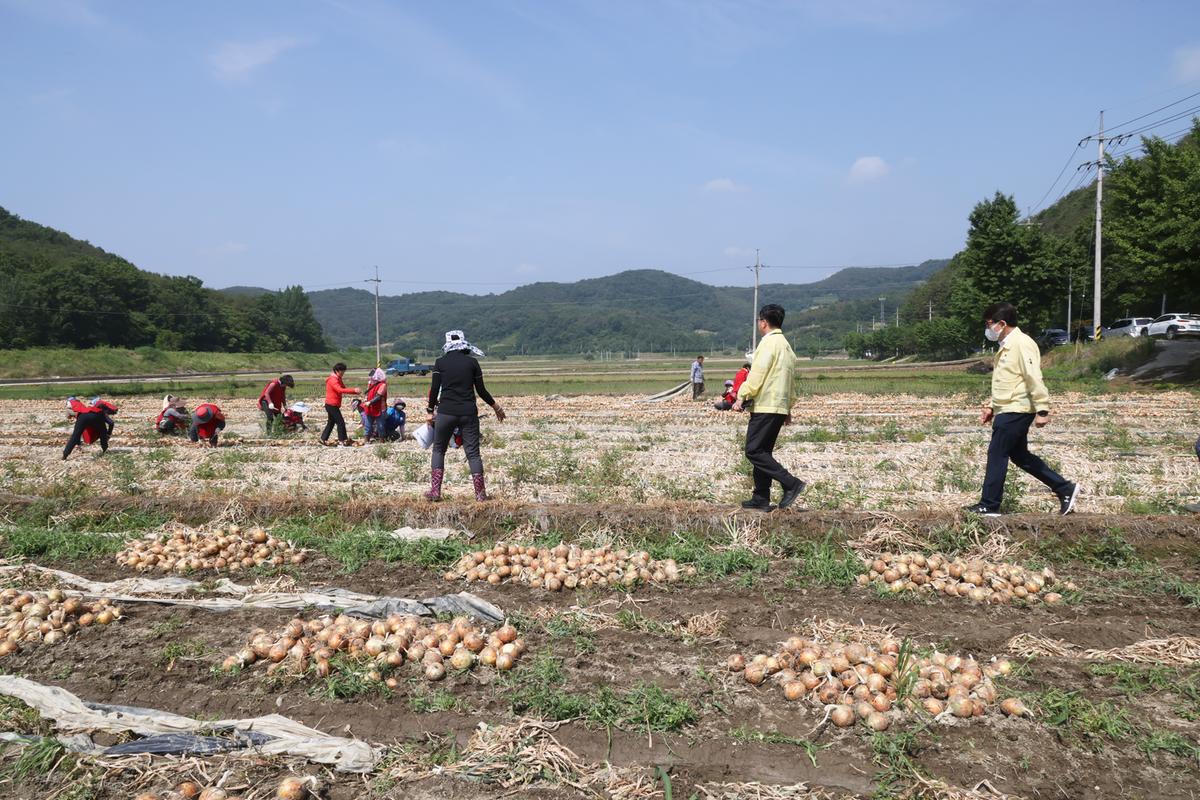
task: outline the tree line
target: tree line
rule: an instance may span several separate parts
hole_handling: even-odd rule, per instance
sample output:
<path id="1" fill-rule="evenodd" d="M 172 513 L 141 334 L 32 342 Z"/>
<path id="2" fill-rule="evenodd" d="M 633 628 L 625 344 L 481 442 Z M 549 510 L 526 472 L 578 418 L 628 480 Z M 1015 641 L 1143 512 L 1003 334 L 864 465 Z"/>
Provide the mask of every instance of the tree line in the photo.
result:
<path id="1" fill-rule="evenodd" d="M 939 274 L 911 293 L 900 313 L 900 326 L 847 334 L 842 342 L 852 356 L 883 358 L 908 355 L 949 359 L 971 354 L 983 343 L 980 311 L 993 301 L 1006 300 L 1018 306 L 1022 328 L 1036 336 L 1041 329 L 1066 325 L 1068 286 L 1072 299 L 1071 334 L 1130 315 L 1157 317 L 1166 303 L 1166 311 L 1200 312 L 1200 122 L 1197 118 L 1189 135 L 1173 144 L 1156 137 L 1143 138 L 1144 156 L 1107 160 L 1103 207 L 1102 303 L 1104 320 L 1092 320 L 1095 185 L 1072 193 L 1032 219 L 1022 220 L 1014 197 L 999 192 L 976 205 L 970 215 L 966 245 Z"/>
<path id="2" fill-rule="evenodd" d="M 298 286 L 253 297 L 230 296 L 205 287 L 198 278 L 167 276 L 143 271 L 121 258 L 56 230 L 21 219 L 0 207 L 0 339 L 8 347 L 66 346 L 84 348 L 101 346 L 126 347 L 152 346 L 166 350 L 250 352 L 296 351 L 319 352 L 330 350 L 304 290 Z"/>

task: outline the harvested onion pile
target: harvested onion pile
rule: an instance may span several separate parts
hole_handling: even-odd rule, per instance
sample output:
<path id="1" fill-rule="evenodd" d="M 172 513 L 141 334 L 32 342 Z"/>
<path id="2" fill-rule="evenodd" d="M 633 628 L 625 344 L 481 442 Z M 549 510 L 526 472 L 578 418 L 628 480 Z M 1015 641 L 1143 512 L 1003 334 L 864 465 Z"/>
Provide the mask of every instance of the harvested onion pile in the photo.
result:
<path id="1" fill-rule="evenodd" d="M 499 543 L 490 549 L 465 554 L 455 567 L 444 575 L 447 582 L 466 578 L 466 582 L 485 581 L 495 586 L 506 580 L 541 587 L 549 591 L 568 589 L 613 586 L 631 587 L 644 582 L 666 583 L 697 574 L 694 566 L 679 567 L 673 559 L 655 560 L 645 551 L 614 550 L 606 545 L 595 549 L 586 549 L 562 543 L 550 549 Z"/>
<path id="2" fill-rule="evenodd" d="M 726 665 L 731 672 L 740 672 L 746 682 L 756 686 L 769 681 L 779 686 L 788 701 L 810 700 L 825 706 L 831 722 L 838 727 L 850 727 L 857 719 L 876 731 L 887 730 L 892 720 L 904 712 L 920 709 L 934 716 L 946 713 L 962 718 L 981 716 L 998 698 L 992 678 L 1010 673 L 1012 664 L 1004 659 L 983 666 L 973 659 L 935 652 L 927 657 L 901 653 L 901 642 L 888 637 L 871 646 L 860 643 L 823 644 L 793 636 L 773 655 L 758 654 L 747 660 L 741 653 L 730 656 Z M 1005 714 L 1019 716 L 1029 714 L 1020 700 L 1010 697 L 999 704 Z"/>
<path id="3" fill-rule="evenodd" d="M 194 781 L 183 781 L 172 790 L 145 792 L 137 795 L 133 800 L 241 800 L 240 796 L 231 795 L 226 790 L 216 787 L 203 788 Z M 273 796 L 279 800 L 307 800 L 317 795 L 309 789 L 313 779 L 304 779 L 293 777 L 285 777 L 278 786 Z"/>
<path id="4" fill-rule="evenodd" d="M 108 625 L 122 618 L 122 609 L 104 597 L 90 603 L 77 596 L 66 596 L 60 589 L 52 589 L 44 594 L 18 591 L 10 588 L 0 591 L 0 657 L 20 652 L 23 646 L 37 643 L 56 644 L 80 629 L 94 625 Z"/>
<path id="5" fill-rule="evenodd" d="M 327 677 L 332 669 L 331 660 L 337 652 L 370 661 L 369 679 L 384 682 L 392 689 L 398 685 L 397 679 L 386 675 L 407 663 L 418 665 L 428 680 L 436 681 L 445 677 L 448 668 L 467 671 L 478 664 L 504 671 L 511 670 L 527 647 L 513 626 L 505 624 L 490 634 L 464 617 L 428 625 L 418 617 L 394 615 L 382 620 L 363 620 L 342 615 L 335 617 L 327 615 L 312 620 L 294 619 L 282 630 L 270 633 L 260 629 L 253 633 L 246 647 L 224 661 L 223 668 L 229 669 L 261 662 L 269 662 L 268 672 L 283 670 L 304 675 L 311 664 L 317 677 Z"/>
<path id="6" fill-rule="evenodd" d="M 293 548 L 291 544 L 273 537 L 260 527 L 242 530 L 237 524 L 212 532 L 176 531 L 164 540 L 157 536 L 136 540 L 116 556 L 118 563 L 142 572 L 179 573 L 213 569 L 234 572 L 261 566 L 277 566 L 302 563 L 307 559 L 304 551 Z"/>
<path id="7" fill-rule="evenodd" d="M 892 592 L 915 591 L 967 598 L 976 603 L 1004 604 L 1017 600 L 1053 604 L 1062 601 L 1061 593 L 1045 590 L 1056 583 L 1055 572 L 1049 568 L 1038 571 L 1007 563 L 993 563 L 978 559 L 952 559 L 939 553 L 926 556 L 920 553 L 883 553 L 876 557 L 864 559 L 869 571 L 858 576 L 858 583 L 865 586 L 872 582 L 884 585 Z M 1074 588 L 1068 582 L 1065 588 Z"/>

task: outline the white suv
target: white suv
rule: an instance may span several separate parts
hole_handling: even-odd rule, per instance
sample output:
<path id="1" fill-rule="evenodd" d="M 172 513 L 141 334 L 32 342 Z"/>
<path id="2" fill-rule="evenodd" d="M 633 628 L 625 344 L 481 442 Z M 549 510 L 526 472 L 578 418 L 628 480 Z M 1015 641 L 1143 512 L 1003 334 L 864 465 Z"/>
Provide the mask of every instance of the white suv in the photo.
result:
<path id="1" fill-rule="evenodd" d="M 1121 336 L 1138 337 L 1143 335 L 1148 327 L 1154 320 L 1151 318 L 1124 318 L 1115 321 L 1112 325 L 1104 329 L 1103 336 Z"/>
<path id="2" fill-rule="evenodd" d="M 1155 319 L 1148 327 L 1148 336 L 1164 336 L 1168 339 L 1174 339 L 1181 336 L 1195 336 L 1200 337 L 1200 315 L 1190 314 L 1167 314 Z"/>

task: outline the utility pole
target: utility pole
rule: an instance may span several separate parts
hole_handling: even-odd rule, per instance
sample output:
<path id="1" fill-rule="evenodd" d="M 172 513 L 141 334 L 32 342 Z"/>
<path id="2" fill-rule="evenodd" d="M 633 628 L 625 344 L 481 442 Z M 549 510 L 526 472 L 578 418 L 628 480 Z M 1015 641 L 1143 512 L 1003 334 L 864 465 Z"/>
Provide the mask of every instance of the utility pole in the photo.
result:
<path id="1" fill-rule="evenodd" d="M 898 328 L 899 326 L 899 307 L 897 304 L 895 311 L 895 327 Z"/>
<path id="2" fill-rule="evenodd" d="M 375 343 L 377 367 L 382 366 L 380 335 L 379 293 L 379 286 L 381 282 L 378 267 L 375 265 L 375 277 L 363 282 L 371 282 L 375 284 Z"/>
<path id="3" fill-rule="evenodd" d="M 1098 142 L 1096 207 L 1095 218 L 1095 251 L 1094 274 L 1093 319 L 1094 340 L 1098 340 L 1100 335 L 1101 321 L 1101 271 L 1102 249 L 1102 200 L 1105 159 L 1104 113 L 1101 109 L 1099 117 L 1099 131 L 1097 137 L 1088 136 L 1080 143 L 1094 139 Z"/>
<path id="4" fill-rule="evenodd" d="M 756 349 L 757 341 L 757 326 L 759 306 L 759 273 L 761 266 L 759 255 L 759 249 L 756 248 L 756 263 L 753 267 L 755 280 L 753 297 L 752 338 L 751 353 Z"/>
<path id="5" fill-rule="evenodd" d="M 928 318 L 930 322 L 932 319 L 932 315 L 933 307 L 932 300 L 930 300 L 928 306 Z"/>
<path id="6" fill-rule="evenodd" d="M 1073 288 L 1073 264 L 1069 266 L 1068 289 L 1067 320 L 1066 329 L 1070 337 L 1071 331 L 1072 310 Z"/>
<path id="7" fill-rule="evenodd" d="M 879 319 L 881 327 L 886 327 L 886 318 L 884 309 L 884 305 L 885 297 L 881 296 L 879 299 L 880 303 L 880 314 Z"/>

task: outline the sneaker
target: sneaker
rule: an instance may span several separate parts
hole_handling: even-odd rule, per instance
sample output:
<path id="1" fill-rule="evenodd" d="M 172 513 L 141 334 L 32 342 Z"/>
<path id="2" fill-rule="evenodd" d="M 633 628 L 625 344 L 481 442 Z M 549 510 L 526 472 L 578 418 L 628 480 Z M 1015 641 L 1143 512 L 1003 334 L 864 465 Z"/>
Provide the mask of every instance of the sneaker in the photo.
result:
<path id="1" fill-rule="evenodd" d="M 799 480 L 796 486 L 789 490 L 785 490 L 777 507 L 783 509 L 787 508 L 793 504 L 806 487 L 805 481 Z"/>
<path id="2" fill-rule="evenodd" d="M 757 510 L 765 512 L 769 512 L 774 509 L 769 500 L 758 497 L 753 497 L 750 499 L 746 500 L 741 503 L 741 508 L 749 510 Z"/>
<path id="3" fill-rule="evenodd" d="M 974 514 L 979 516 L 992 517 L 1002 516 L 999 510 L 990 508 L 980 503 L 963 507 L 963 511 L 969 514 Z"/>
<path id="4" fill-rule="evenodd" d="M 1058 496 L 1060 501 L 1060 515 L 1064 516 L 1073 512 L 1076 501 L 1080 491 L 1078 484 L 1072 484 L 1069 492 Z"/>

